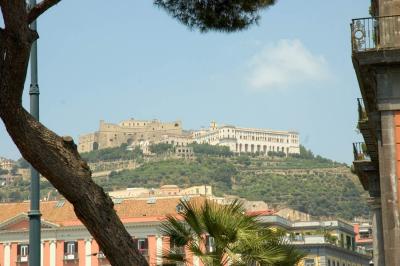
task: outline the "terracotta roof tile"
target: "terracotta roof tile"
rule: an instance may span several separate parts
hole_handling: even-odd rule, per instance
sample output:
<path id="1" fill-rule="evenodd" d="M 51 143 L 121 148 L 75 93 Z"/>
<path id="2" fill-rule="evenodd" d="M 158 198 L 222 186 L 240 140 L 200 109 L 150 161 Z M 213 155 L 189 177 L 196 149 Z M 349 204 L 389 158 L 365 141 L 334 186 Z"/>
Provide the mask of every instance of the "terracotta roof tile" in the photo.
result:
<path id="1" fill-rule="evenodd" d="M 127 199 L 122 201 L 121 203 L 115 204 L 115 209 L 122 220 L 126 222 L 141 221 L 160 220 L 168 214 L 177 214 L 176 206 L 179 204 L 180 198 L 176 197 L 177 198 L 157 198 L 154 203 L 148 203 L 148 199 Z M 63 206 L 57 207 L 57 201 L 51 201 L 47 202 L 41 202 L 40 207 L 42 215 L 42 219 L 46 221 L 64 226 L 80 225 L 81 224 L 75 215 L 73 207 L 69 202 L 65 201 L 65 204 L 60 204 Z M 24 202 L 22 203 L 6 203 L 0 204 L 0 223 L 10 219 L 22 213 L 28 213 L 30 204 L 29 202 Z M 199 197 L 194 200 L 204 202 L 204 197 Z"/>

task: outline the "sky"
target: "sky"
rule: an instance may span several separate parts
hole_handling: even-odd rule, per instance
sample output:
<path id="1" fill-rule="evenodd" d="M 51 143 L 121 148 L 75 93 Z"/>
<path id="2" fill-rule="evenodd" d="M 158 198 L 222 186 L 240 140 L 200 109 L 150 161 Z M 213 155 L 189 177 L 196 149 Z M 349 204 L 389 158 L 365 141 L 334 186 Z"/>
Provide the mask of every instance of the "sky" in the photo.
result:
<path id="1" fill-rule="evenodd" d="M 351 61 L 350 25 L 351 19 L 368 16 L 369 0 L 340 0 L 332 1 L 310 0 L 305 1 L 279 0 L 276 5 L 262 12 L 260 23 L 245 31 L 230 34 L 216 32 L 202 33 L 190 30 L 153 5 L 151 1 L 123 1 L 65 0 L 44 14 L 38 22 L 39 50 L 40 119 L 47 126 L 62 136 L 71 135 L 78 143 L 78 136 L 97 130 L 101 119 L 115 123 L 130 118 L 169 121 L 181 120 L 185 129 L 196 129 L 209 126 L 210 121 L 214 120 L 221 124 L 233 124 L 237 126 L 299 131 L 301 143 L 315 153 L 334 160 L 348 163 L 352 162 L 352 143 L 363 139 L 356 131 L 357 111 L 356 98 L 361 97 Z M 18 160 L 20 154 L 0 121 L 0 156 Z M 29 107 L 27 83 L 24 99 L 24 106 Z"/>

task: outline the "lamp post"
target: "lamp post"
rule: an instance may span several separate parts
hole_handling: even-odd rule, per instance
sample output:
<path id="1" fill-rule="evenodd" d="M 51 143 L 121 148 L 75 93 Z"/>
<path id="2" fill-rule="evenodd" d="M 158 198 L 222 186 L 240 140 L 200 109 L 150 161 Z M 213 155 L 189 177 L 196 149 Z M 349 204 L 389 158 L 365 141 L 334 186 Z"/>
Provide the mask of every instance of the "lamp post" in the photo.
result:
<path id="1" fill-rule="evenodd" d="M 31 184 L 30 199 L 29 224 L 29 266 L 40 266 L 41 256 L 41 217 L 39 205 L 40 205 L 40 180 L 39 173 L 31 165 Z M 29 93 L 30 95 L 30 113 L 35 119 L 39 120 L 39 91 L 38 78 L 37 55 L 37 40 L 32 44 L 31 51 L 30 65 L 31 69 L 31 81 Z M 36 31 L 37 27 L 36 20 L 30 24 L 31 29 Z M 29 0 L 29 5 L 32 7 L 36 5 L 36 0 Z"/>

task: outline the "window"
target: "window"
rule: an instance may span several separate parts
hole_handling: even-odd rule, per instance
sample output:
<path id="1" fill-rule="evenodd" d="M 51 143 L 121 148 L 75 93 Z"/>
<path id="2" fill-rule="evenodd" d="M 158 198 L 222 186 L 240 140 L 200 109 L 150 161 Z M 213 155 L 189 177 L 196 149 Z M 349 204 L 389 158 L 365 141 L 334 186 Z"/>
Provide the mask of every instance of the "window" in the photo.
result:
<path id="1" fill-rule="evenodd" d="M 27 257 L 29 253 L 29 245 L 27 244 L 20 244 L 22 245 L 18 245 L 17 255 L 21 257 Z"/>
<path id="2" fill-rule="evenodd" d="M 328 265 L 329 266 L 331 266 L 331 262 L 328 258 L 328 263 L 327 261 Z"/>
<path id="3" fill-rule="evenodd" d="M 213 252 L 215 248 L 215 243 L 214 238 L 210 236 L 206 236 L 206 248 L 207 252 Z"/>
<path id="4" fill-rule="evenodd" d="M 67 255 L 72 255 L 76 253 L 77 249 L 77 242 L 65 242 L 64 245 L 64 253 Z"/>
<path id="5" fill-rule="evenodd" d="M 137 241 L 138 245 L 137 246 L 139 250 L 147 250 L 148 248 L 148 239 L 146 238 L 141 238 L 143 239 L 138 239 L 138 243 Z"/>
<path id="6" fill-rule="evenodd" d="M 346 235 L 346 247 L 347 249 L 351 249 L 351 245 L 352 245 L 351 241 L 351 237 Z"/>
<path id="7" fill-rule="evenodd" d="M 315 266 L 315 260 L 313 259 L 305 259 L 304 264 L 304 266 Z"/>

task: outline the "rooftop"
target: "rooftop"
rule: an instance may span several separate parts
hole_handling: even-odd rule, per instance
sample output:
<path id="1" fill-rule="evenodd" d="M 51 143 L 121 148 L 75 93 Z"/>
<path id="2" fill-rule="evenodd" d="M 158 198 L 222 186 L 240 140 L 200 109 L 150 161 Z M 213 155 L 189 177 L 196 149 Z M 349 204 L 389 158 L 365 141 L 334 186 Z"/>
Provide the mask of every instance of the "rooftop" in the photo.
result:
<path id="1" fill-rule="evenodd" d="M 157 221 L 163 219 L 168 214 L 178 214 L 176 206 L 177 207 L 180 201 L 180 197 L 168 198 L 156 199 L 150 203 L 147 199 L 127 199 L 114 202 L 116 211 L 123 222 L 131 222 L 143 220 L 144 217 L 146 221 Z M 41 202 L 40 206 L 40 210 L 42 214 L 42 220 L 62 226 L 68 226 L 81 225 L 81 223 L 76 216 L 74 212 L 73 207 L 68 201 L 61 200 L 59 201 L 55 201 Z M 0 204 L 0 224 L 1 224 L 22 214 L 28 213 L 30 206 L 30 202 L 23 202 L 21 203 L 4 203 Z M 204 200 L 204 197 L 195 197 L 191 200 Z"/>

